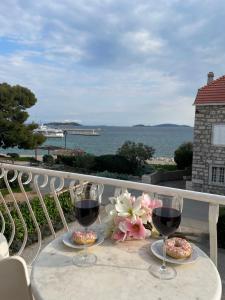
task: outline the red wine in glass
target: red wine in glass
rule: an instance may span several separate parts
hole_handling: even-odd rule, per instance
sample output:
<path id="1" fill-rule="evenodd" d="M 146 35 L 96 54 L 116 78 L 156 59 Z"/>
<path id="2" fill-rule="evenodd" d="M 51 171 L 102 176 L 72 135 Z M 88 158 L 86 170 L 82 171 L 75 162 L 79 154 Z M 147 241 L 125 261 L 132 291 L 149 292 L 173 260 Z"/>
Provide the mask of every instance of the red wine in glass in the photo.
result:
<path id="1" fill-rule="evenodd" d="M 173 208 L 167 207 L 160 207 L 153 209 L 152 216 L 152 220 L 154 225 L 159 232 L 164 236 L 168 236 L 175 232 L 178 227 L 179 227 L 181 220 L 181 213 L 180 211 Z"/>
<path id="2" fill-rule="evenodd" d="M 80 225 L 87 227 L 94 223 L 98 217 L 99 213 L 99 202 L 96 200 L 82 200 L 75 203 L 75 216 Z"/>
<path id="3" fill-rule="evenodd" d="M 85 231 L 84 234 L 88 232 L 88 226 L 92 225 L 97 219 L 99 214 L 100 208 L 100 202 L 98 198 L 98 200 L 88 199 L 83 199 L 81 200 L 75 201 L 74 212 L 75 210 L 75 216 L 79 224 L 83 226 Z M 86 244 L 84 244 L 84 252 L 83 254 L 81 253 L 73 257 L 73 262 L 76 266 L 83 267 L 87 267 L 95 264 L 97 260 L 97 256 L 93 253 L 88 253 Z"/>
<path id="4" fill-rule="evenodd" d="M 159 206 L 153 209 L 152 214 L 152 220 L 153 224 L 157 230 L 161 233 L 163 237 L 163 241 L 159 241 L 162 246 L 163 258 L 163 262 L 161 266 L 155 263 L 150 266 L 149 270 L 152 275 L 163 280 L 167 280 L 175 278 L 176 274 L 176 270 L 171 266 L 166 266 L 166 241 L 167 237 L 175 232 L 178 228 L 181 222 L 182 202 L 179 197 L 172 197 L 170 196 L 166 197 L 166 196 L 162 198 L 161 203 L 159 201 Z"/>

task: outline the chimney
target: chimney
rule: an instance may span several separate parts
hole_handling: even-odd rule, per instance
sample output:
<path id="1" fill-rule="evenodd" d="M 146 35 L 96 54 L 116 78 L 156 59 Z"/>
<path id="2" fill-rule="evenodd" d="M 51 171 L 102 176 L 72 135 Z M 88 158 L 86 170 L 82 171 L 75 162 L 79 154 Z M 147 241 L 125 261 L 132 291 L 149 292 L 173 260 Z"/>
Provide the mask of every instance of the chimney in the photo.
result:
<path id="1" fill-rule="evenodd" d="M 208 75 L 207 85 L 208 84 L 210 84 L 214 79 L 214 73 L 213 72 L 209 72 Z"/>

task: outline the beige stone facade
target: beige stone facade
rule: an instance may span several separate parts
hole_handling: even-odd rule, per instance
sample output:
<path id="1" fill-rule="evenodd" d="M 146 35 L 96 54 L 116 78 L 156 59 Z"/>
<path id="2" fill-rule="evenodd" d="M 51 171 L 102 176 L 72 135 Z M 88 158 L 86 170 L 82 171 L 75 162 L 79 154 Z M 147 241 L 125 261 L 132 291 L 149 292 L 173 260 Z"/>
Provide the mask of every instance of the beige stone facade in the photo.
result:
<path id="1" fill-rule="evenodd" d="M 192 189 L 197 191 L 206 192 L 225 195 L 225 145 L 218 145 L 213 142 L 214 126 L 219 125 L 225 125 L 225 104 L 223 105 L 196 105 L 194 135 L 193 159 L 192 172 Z"/>

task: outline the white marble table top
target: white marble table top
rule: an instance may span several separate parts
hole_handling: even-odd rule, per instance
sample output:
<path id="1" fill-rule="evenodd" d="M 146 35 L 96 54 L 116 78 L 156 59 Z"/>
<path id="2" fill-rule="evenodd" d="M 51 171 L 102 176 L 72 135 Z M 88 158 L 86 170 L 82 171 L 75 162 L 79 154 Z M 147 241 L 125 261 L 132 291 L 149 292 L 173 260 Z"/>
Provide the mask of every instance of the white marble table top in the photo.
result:
<path id="1" fill-rule="evenodd" d="M 36 300 L 102 300 L 143 300 L 147 299 L 162 300 L 174 300 L 178 299 L 197 300 L 221 300 L 221 280 L 216 268 L 210 259 L 199 249 L 200 256 L 196 262 L 190 265 L 176 265 L 177 275 L 175 279 L 162 281 L 152 276 L 148 271 L 150 265 L 154 260 L 162 263 L 152 255 L 150 249 L 150 244 L 155 240 L 128 241 L 123 243 L 115 244 L 109 240 L 98 246 L 88 249 L 96 254 L 98 258 L 97 265 L 91 267 L 85 268 L 76 267 L 72 262 L 72 257 L 77 254 L 77 250 L 66 247 L 62 242 L 60 237 L 49 244 L 40 254 L 33 267 L 31 278 L 31 282 L 34 294 Z"/>

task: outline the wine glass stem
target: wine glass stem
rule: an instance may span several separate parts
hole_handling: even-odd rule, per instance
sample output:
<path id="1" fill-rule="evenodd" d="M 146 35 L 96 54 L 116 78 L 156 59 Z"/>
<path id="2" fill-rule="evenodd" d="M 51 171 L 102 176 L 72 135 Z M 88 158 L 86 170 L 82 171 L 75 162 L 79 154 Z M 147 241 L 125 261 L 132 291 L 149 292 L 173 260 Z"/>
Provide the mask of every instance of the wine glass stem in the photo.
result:
<path id="1" fill-rule="evenodd" d="M 88 256 L 87 245 L 86 243 L 84 246 L 84 257 L 86 258 Z M 88 231 L 88 227 L 86 227 L 84 228 L 85 234 L 86 237 Z"/>
<path id="2" fill-rule="evenodd" d="M 166 260 L 165 262 L 166 254 L 166 244 L 167 236 L 163 236 L 163 263 L 161 267 L 161 271 L 165 271 L 166 269 Z"/>

